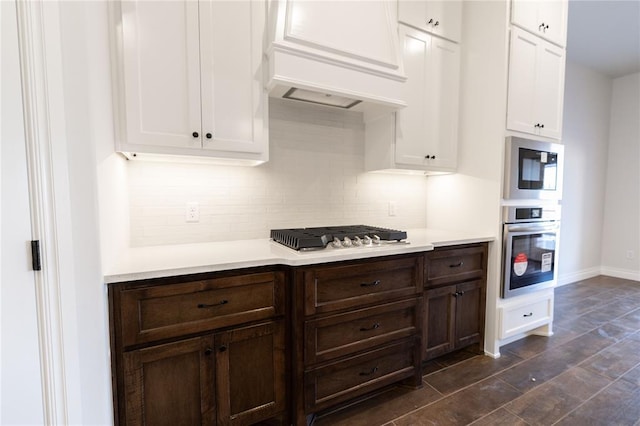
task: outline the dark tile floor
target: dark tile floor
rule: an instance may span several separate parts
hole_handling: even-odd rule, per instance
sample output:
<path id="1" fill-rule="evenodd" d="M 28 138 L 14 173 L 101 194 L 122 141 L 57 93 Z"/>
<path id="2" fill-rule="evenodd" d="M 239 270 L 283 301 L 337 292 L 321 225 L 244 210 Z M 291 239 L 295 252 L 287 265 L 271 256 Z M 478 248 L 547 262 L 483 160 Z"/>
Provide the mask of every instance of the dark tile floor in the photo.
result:
<path id="1" fill-rule="evenodd" d="M 425 366 L 424 387 L 417 390 L 395 387 L 367 400 L 335 412 L 319 416 L 314 426 L 337 425 L 361 426 L 468 425 L 621 425 L 640 426 L 640 282 L 601 276 L 556 288 L 554 332 L 552 337 L 530 336 L 501 348 L 501 358 L 494 359 L 464 350 L 430 362 Z"/>

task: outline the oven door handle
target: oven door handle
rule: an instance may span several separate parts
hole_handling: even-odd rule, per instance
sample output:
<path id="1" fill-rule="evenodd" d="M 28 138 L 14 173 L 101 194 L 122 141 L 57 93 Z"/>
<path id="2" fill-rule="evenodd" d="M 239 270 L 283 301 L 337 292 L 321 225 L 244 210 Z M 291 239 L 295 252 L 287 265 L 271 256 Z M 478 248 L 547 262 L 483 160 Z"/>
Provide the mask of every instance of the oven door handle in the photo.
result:
<path id="1" fill-rule="evenodd" d="M 534 224 L 529 223 L 525 224 L 506 224 L 506 230 L 511 233 L 512 232 L 540 232 L 557 231 L 560 227 L 559 223 L 547 224 L 546 225 L 540 224 Z"/>

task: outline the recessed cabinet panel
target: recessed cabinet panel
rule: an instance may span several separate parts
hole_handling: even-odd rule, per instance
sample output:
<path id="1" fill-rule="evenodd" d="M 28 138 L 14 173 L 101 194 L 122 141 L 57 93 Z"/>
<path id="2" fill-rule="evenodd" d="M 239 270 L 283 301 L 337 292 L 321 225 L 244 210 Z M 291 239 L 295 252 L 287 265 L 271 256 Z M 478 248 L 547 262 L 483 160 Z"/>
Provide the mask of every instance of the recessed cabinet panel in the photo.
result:
<path id="1" fill-rule="evenodd" d="M 518 28 L 512 28 L 509 65 L 507 124 L 508 129 L 556 139 L 561 139 L 561 130 L 563 106 L 565 62 L 565 50 L 526 32 Z"/>
<path id="2" fill-rule="evenodd" d="M 533 34 L 545 39 L 560 46 L 566 46 L 566 36 L 568 4 L 567 0 L 512 0 L 512 13 L 511 22 L 528 31 Z"/>
<path id="3" fill-rule="evenodd" d="M 439 1 L 415 0 L 400 0 L 398 3 L 398 17 L 399 21 L 419 29 L 453 41 L 459 42 L 461 38 L 461 24 L 462 0 L 443 0 Z"/>
<path id="4" fill-rule="evenodd" d="M 200 80 L 198 17 L 198 6 L 196 2 L 142 2 L 126 1 L 121 4 L 122 12 L 124 87 L 126 106 L 126 127 L 127 141 L 134 144 L 153 145 L 173 147 L 198 147 L 201 141 L 192 137 L 192 132 L 200 130 Z"/>
<path id="5" fill-rule="evenodd" d="M 261 161 L 268 159 L 267 108 L 267 94 L 263 87 L 262 40 L 266 19 L 266 3 L 249 1 L 177 0 L 173 1 L 129 1 L 115 2 L 111 5 L 115 40 L 115 96 L 117 108 L 116 115 L 119 129 L 116 150 L 124 152 L 199 156 Z"/>

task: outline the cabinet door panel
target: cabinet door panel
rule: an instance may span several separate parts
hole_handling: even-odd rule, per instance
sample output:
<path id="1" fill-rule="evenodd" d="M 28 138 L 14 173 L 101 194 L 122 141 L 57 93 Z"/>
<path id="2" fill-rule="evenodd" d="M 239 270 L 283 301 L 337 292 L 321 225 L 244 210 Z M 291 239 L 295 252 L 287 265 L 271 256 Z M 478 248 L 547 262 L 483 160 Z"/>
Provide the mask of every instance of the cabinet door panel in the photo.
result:
<path id="1" fill-rule="evenodd" d="M 204 139 L 203 146 L 208 149 L 249 152 L 262 152 L 262 141 L 263 95 L 261 67 L 262 49 L 261 39 L 264 17 L 263 2 L 241 1 L 201 1 L 200 6 L 201 60 L 202 66 L 202 115 Z M 212 138 L 206 137 L 210 133 Z"/>
<path id="2" fill-rule="evenodd" d="M 196 2 L 126 1 L 121 4 L 122 14 L 124 85 L 126 104 L 126 135 L 128 144 L 200 148 L 200 139 L 192 136 L 193 131 L 200 133 L 200 76 L 198 18 L 198 6 Z"/>
<path id="3" fill-rule="evenodd" d="M 564 49 L 559 48 L 547 42 L 543 42 L 539 48 L 538 63 L 537 100 L 536 110 L 540 121 L 545 126 L 539 130 L 541 135 L 557 139 L 561 139 L 562 127 L 565 63 L 565 54 Z"/>
<path id="4" fill-rule="evenodd" d="M 509 64 L 508 95 L 507 129 L 529 133 L 535 133 L 536 127 L 533 126 L 541 121 L 536 121 L 535 114 L 536 82 L 538 45 L 540 41 L 536 37 L 525 32 L 512 28 Z"/>
<path id="5" fill-rule="evenodd" d="M 561 46 L 566 46 L 567 15 L 568 7 L 568 0 L 548 0 L 539 2 L 539 17 L 545 26 L 542 37 Z"/>
<path id="6" fill-rule="evenodd" d="M 456 285 L 429 290 L 426 291 L 424 299 L 425 303 L 425 317 L 426 325 L 424 331 L 425 360 L 433 358 L 452 350 L 454 346 L 454 331 L 455 299 Z"/>
<path id="7" fill-rule="evenodd" d="M 211 348 L 213 343 L 212 337 L 192 339 L 124 353 L 125 407 L 126 424 L 135 425 L 164 425 L 171 426 L 179 424 L 200 425 L 209 425 L 215 422 L 214 384 L 214 367 L 212 355 L 207 355 L 207 349 Z"/>
<path id="8" fill-rule="evenodd" d="M 466 283 L 459 284 L 457 288 L 459 295 L 456 299 L 456 326 L 455 347 L 464 347 L 481 341 L 482 337 L 483 324 L 482 323 L 484 316 L 483 310 L 485 302 L 482 281 L 479 280 Z"/>
<path id="9" fill-rule="evenodd" d="M 216 382 L 218 409 L 218 425 L 240 425 L 251 424 L 276 415 L 284 411 L 285 405 L 285 393 L 284 322 L 279 321 L 236 329 L 215 335 L 216 367 L 217 371 Z"/>

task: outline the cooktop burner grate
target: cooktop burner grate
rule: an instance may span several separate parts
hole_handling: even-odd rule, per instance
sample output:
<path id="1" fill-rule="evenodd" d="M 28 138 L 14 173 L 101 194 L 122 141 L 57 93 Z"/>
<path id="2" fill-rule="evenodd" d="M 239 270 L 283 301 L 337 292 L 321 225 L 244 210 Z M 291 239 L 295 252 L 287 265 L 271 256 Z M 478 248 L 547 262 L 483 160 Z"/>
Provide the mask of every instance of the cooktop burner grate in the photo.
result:
<path id="1" fill-rule="evenodd" d="M 383 241 L 400 241 L 407 238 L 406 232 L 397 230 L 360 225 L 353 225 L 349 226 L 341 226 L 287 229 L 281 229 L 271 230 L 271 239 L 286 246 L 295 250 L 300 250 L 319 249 L 323 248 L 335 238 L 342 240 L 346 237 L 351 239 L 377 236 Z"/>

